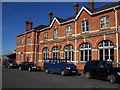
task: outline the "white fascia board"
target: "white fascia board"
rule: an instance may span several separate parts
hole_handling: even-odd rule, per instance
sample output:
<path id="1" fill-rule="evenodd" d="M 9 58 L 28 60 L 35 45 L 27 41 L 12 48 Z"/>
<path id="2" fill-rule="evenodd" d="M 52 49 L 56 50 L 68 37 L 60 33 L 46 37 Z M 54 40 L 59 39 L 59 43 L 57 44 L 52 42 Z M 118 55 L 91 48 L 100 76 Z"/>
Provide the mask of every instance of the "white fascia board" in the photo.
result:
<path id="1" fill-rule="evenodd" d="M 57 17 L 55 17 L 50 25 L 50 29 L 55 21 L 56 20 L 60 26 L 60 22 L 55 18 Z"/>
<path id="2" fill-rule="evenodd" d="M 38 30 L 38 32 L 41 31 L 51 28 L 53 24 L 55 21 L 56 20 L 60 26 L 60 23 L 55 17 L 49 27 Z"/>
<path id="3" fill-rule="evenodd" d="M 82 7 L 79 12 L 75 18 L 75 20 L 77 20 L 83 10 L 85 10 L 88 14 L 92 15 L 92 14 L 88 9 L 83 6 Z"/>

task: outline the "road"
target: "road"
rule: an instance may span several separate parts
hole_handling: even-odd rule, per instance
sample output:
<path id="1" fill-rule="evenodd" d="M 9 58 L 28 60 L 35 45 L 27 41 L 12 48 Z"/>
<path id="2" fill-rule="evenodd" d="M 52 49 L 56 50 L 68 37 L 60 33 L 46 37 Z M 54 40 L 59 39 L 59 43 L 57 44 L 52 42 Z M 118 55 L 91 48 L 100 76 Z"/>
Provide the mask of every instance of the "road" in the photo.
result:
<path id="1" fill-rule="evenodd" d="M 17 69 L 2 69 L 2 87 L 5 88 L 120 88 L 120 84 L 116 83 L 117 84 L 112 84 L 106 81 L 94 79 L 87 79 L 84 75 L 78 76 L 63 76 L 56 74 L 46 74 L 42 71 L 38 72 L 35 72 L 21 71 Z"/>

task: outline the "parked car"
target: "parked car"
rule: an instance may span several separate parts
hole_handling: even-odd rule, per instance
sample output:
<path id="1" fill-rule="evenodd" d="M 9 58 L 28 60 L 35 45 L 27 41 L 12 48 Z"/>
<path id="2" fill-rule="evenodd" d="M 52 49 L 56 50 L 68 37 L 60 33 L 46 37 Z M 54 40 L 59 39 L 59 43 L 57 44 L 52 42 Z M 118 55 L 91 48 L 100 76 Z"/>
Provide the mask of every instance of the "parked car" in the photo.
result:
<path id="1" fill-rule="evenodd" d="M 73 64 L 67 63 L 67 60 L 58 58 L 46 58 L 48 59 L 44 60 L 44 71 L 47 73 L 60 73 L 62 76 L 70 74 L 77 74 L 78 71 L 77 70 L 76 66 Z"/>
<path id="2" fill-rule="evenodd" d="M 111 62 L 111 64 L 105 61 L 97 60 L 92 60 L 94 61 L 89 61 L 85 64 L 84 69 L 84 74 L 85 74 L 88 79 L 89 77 L 89 79 L 93 77 L 97 77 L 109 80 L 111 83 L 114 83 L 118 80 L 120 80 L 120 67 L 114 67 L 115 65 L 114 66 Z"/>
<path id="3" fill-rule="evenodd" d="M 13 60 L 9 59 L 5 59 L 4 61 L 3 59 L 3 64 L 1 65 L 5 68 L 18 68 L 18 64 Z"/>
<path id="4" fill-rule="evenodd" d="M 40 71 L 41 69 L 41 68 L 32 62 L 21 62 L 23 63 L 19 64 L 19 70 L 23 70 L 34 71 Z"/>

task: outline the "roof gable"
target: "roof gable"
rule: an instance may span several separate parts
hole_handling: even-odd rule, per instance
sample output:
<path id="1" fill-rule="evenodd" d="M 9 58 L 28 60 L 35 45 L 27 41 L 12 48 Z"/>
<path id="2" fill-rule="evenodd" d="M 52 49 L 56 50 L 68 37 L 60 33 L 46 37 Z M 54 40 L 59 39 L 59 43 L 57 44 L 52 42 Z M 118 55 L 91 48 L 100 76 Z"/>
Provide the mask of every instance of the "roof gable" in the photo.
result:
<path id="1" fill-rule="evenodd" d="M 60 23 L 56 17 L 55 17 L 49 27 L 51 28 L 53 25 L 56 20 L 57 22 L 60 26 Z"/>
<path id="2" fill-rule="evenodd" d="M 76 17 L 75 18 L 76 21 L 84 9 L 89 15 L 93 15 L 92 14 L 87 8 L 83 6 L 80 10 Z"/>

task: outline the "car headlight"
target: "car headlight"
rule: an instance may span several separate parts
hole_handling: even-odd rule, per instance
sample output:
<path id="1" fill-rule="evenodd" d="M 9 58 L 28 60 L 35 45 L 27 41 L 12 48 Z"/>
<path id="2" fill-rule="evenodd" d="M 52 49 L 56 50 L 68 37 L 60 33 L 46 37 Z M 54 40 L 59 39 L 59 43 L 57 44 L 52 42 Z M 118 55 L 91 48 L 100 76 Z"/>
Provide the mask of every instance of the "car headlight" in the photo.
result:
<path id="1" fill-rule="evenodd" d="M 34 68 L 38 68 L 35 66 L 31 67 Z"/>
<path id="2" fill-rule="evenodd" d="M 118 75 L 120 75 L 120 72 L 117 72 Z"/>
<path id="3" fill-rule="evenodd" d="M 70 70 L 72 68 L 69 67 L 67 67 L 65 68 Z"/>
<path id="4" fill-rule="evenodd" d="M 10 62 L 10 66 L 13 66 L 12 62 L 11 64 Z"/>

